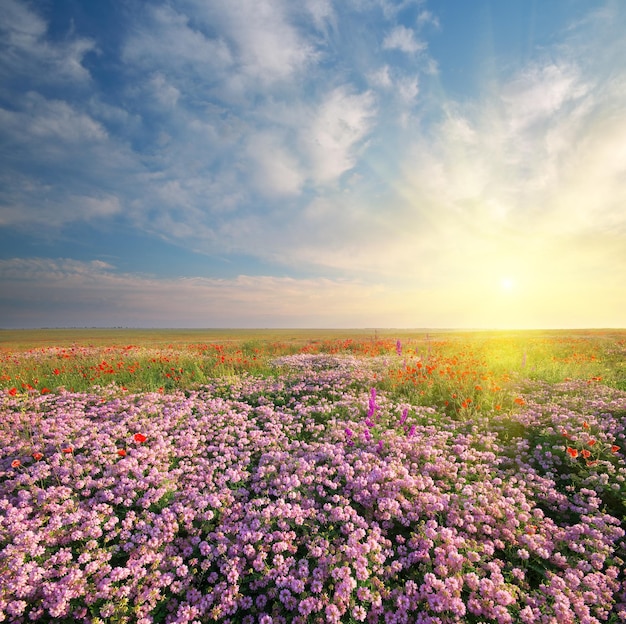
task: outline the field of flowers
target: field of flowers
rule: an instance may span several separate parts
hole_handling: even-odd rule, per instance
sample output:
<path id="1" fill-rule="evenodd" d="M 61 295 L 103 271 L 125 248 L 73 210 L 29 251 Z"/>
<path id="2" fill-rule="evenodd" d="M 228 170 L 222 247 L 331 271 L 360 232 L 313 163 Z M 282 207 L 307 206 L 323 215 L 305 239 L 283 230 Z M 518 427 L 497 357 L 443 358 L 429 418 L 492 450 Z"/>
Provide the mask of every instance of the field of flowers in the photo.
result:
<path id="1" fill-rule="evenodd" d="M 130 344 L 45 346 L 31 349 L 0 347 L 0 622 L 178 623 L 223 622 L 250 624 L 293 623 L 586 623 L 626 621 L 626 332 L 610 334 L 447 334 L 388 337 L 147 345 Z"/>

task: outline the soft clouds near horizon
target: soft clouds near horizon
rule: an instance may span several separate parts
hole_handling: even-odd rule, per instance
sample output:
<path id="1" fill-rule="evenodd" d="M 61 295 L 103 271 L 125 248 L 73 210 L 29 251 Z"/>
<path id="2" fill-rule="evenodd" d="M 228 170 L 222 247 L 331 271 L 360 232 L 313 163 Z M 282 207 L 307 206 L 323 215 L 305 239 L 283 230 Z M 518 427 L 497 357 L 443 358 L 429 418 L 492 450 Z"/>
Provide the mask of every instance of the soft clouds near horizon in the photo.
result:
<path id="1" fill-rule="evenodd" d="M 512 1 L 508 9 L 487 0 L 468 6 L 423 0 L 308 0 L 304 2 L 241 0 L 103 3 L 78 9 L 65 0 L 42 6 L 20 0 L 0 0 L 4 18 L 0 31 L 0 327 L 73 326 L 238 327 L 626 327 L 626 55 L 626 7 L 619 2 L 562 2 L 557 8 Z"/>

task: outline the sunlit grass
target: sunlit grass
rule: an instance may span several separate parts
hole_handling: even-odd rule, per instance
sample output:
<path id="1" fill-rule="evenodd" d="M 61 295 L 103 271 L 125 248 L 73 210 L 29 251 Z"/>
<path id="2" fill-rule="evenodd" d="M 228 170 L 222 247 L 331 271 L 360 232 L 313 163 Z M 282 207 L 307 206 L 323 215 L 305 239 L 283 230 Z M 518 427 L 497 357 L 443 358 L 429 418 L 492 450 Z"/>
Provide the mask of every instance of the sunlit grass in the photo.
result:
<path id="1" fill-rule="evenodd" d="M 129 391 L 166 391 L 178 388 L 195 388 L 214 378 L 250 373 L 261 375 L 276 374 L 270 362 L 276 357 L 300 353 L 346 354 L 367 357 L 388 357 L 389 371 L 381 382 L 386 389 L 395 391 L 420 404 L 437 406 L 448 411 L 491 409 L 497 410 L 509 407 L 514 398 L 507 395 L 511 382 L 522 378 L 553 383 L 570 379 L 586 379 L 626 390 L 626 332 L 592 332 L 573 334 L 562 332 L 430 332 L 345 332 L 341 337 L 337 332 L 284 330 L 199 333 L 195 332 L 116 330 L 96 332 L 93 341 L 81 330 L 55 330 L 56 344 L 50 344 L 46 334 L 37 332 L 3 332 L 0 348 L 0 387 L 22 392 L 54 392 L 60 389 L 83 391 L 93 387 L 114 384 Z M 222 339 L 190 342 L 188 338 L 218 338 Z"/>

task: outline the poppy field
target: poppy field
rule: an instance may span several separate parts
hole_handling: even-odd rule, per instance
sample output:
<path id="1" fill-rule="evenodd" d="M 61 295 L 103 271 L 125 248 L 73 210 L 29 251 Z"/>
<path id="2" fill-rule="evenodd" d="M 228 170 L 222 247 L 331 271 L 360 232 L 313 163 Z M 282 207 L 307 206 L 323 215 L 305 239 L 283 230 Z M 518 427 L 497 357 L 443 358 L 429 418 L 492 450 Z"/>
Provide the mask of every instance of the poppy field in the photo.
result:
<path id="1" fill-rule="evenodd" d="M 378 332 L 224 335 L 151 336 L 149 341 L 131 332 L 92 342 L 70 335 L 53 343 L 30 342 L 0 334 L 0 622 L 173 623 L 439 623 L 613 623 L 626 621 L 626 332 Z"/>

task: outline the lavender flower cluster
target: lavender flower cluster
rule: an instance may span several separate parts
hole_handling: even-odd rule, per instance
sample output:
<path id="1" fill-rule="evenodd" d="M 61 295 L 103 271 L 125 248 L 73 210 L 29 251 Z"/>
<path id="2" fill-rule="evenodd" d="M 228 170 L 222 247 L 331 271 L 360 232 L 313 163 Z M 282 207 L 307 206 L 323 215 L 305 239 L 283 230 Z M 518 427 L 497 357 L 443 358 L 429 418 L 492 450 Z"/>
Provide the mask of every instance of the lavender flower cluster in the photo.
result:
<path id="1" fill-rule="evenodd" d="M 566 392 L 561 403 L 529 390 L 526 410 L 509 419 L 457 422 L 431 408 L 399 403 L 372 388 L 373 372 L 364 361 L 296 356 L 278 363 L 281 373 L 275 379 L 243 376 L 184 393 L 128 395 L 113 391 L 0 397 L 0 622 L 164 622 L 170 624 L 213 622 L 253 624 L 326 622 L 417 623 L 487 622 L 594 623 L 626 618 L 623 572 L 624 526 L 608 511 L 603 497 L 624 474 L 623 456 L 616 454 L 593 467 L 598 481 L 559 480 L 575 469 L 556 445 L 539 453 L 527 442 L 536 433 L 562 435 L 559 427 L 587 423 L 599 440 L 613 439 L 626 422 L 626 394 L 616 392 L 608 399 L 599 385 L 576 388 L 581 402 L 571 406 Z"/>

